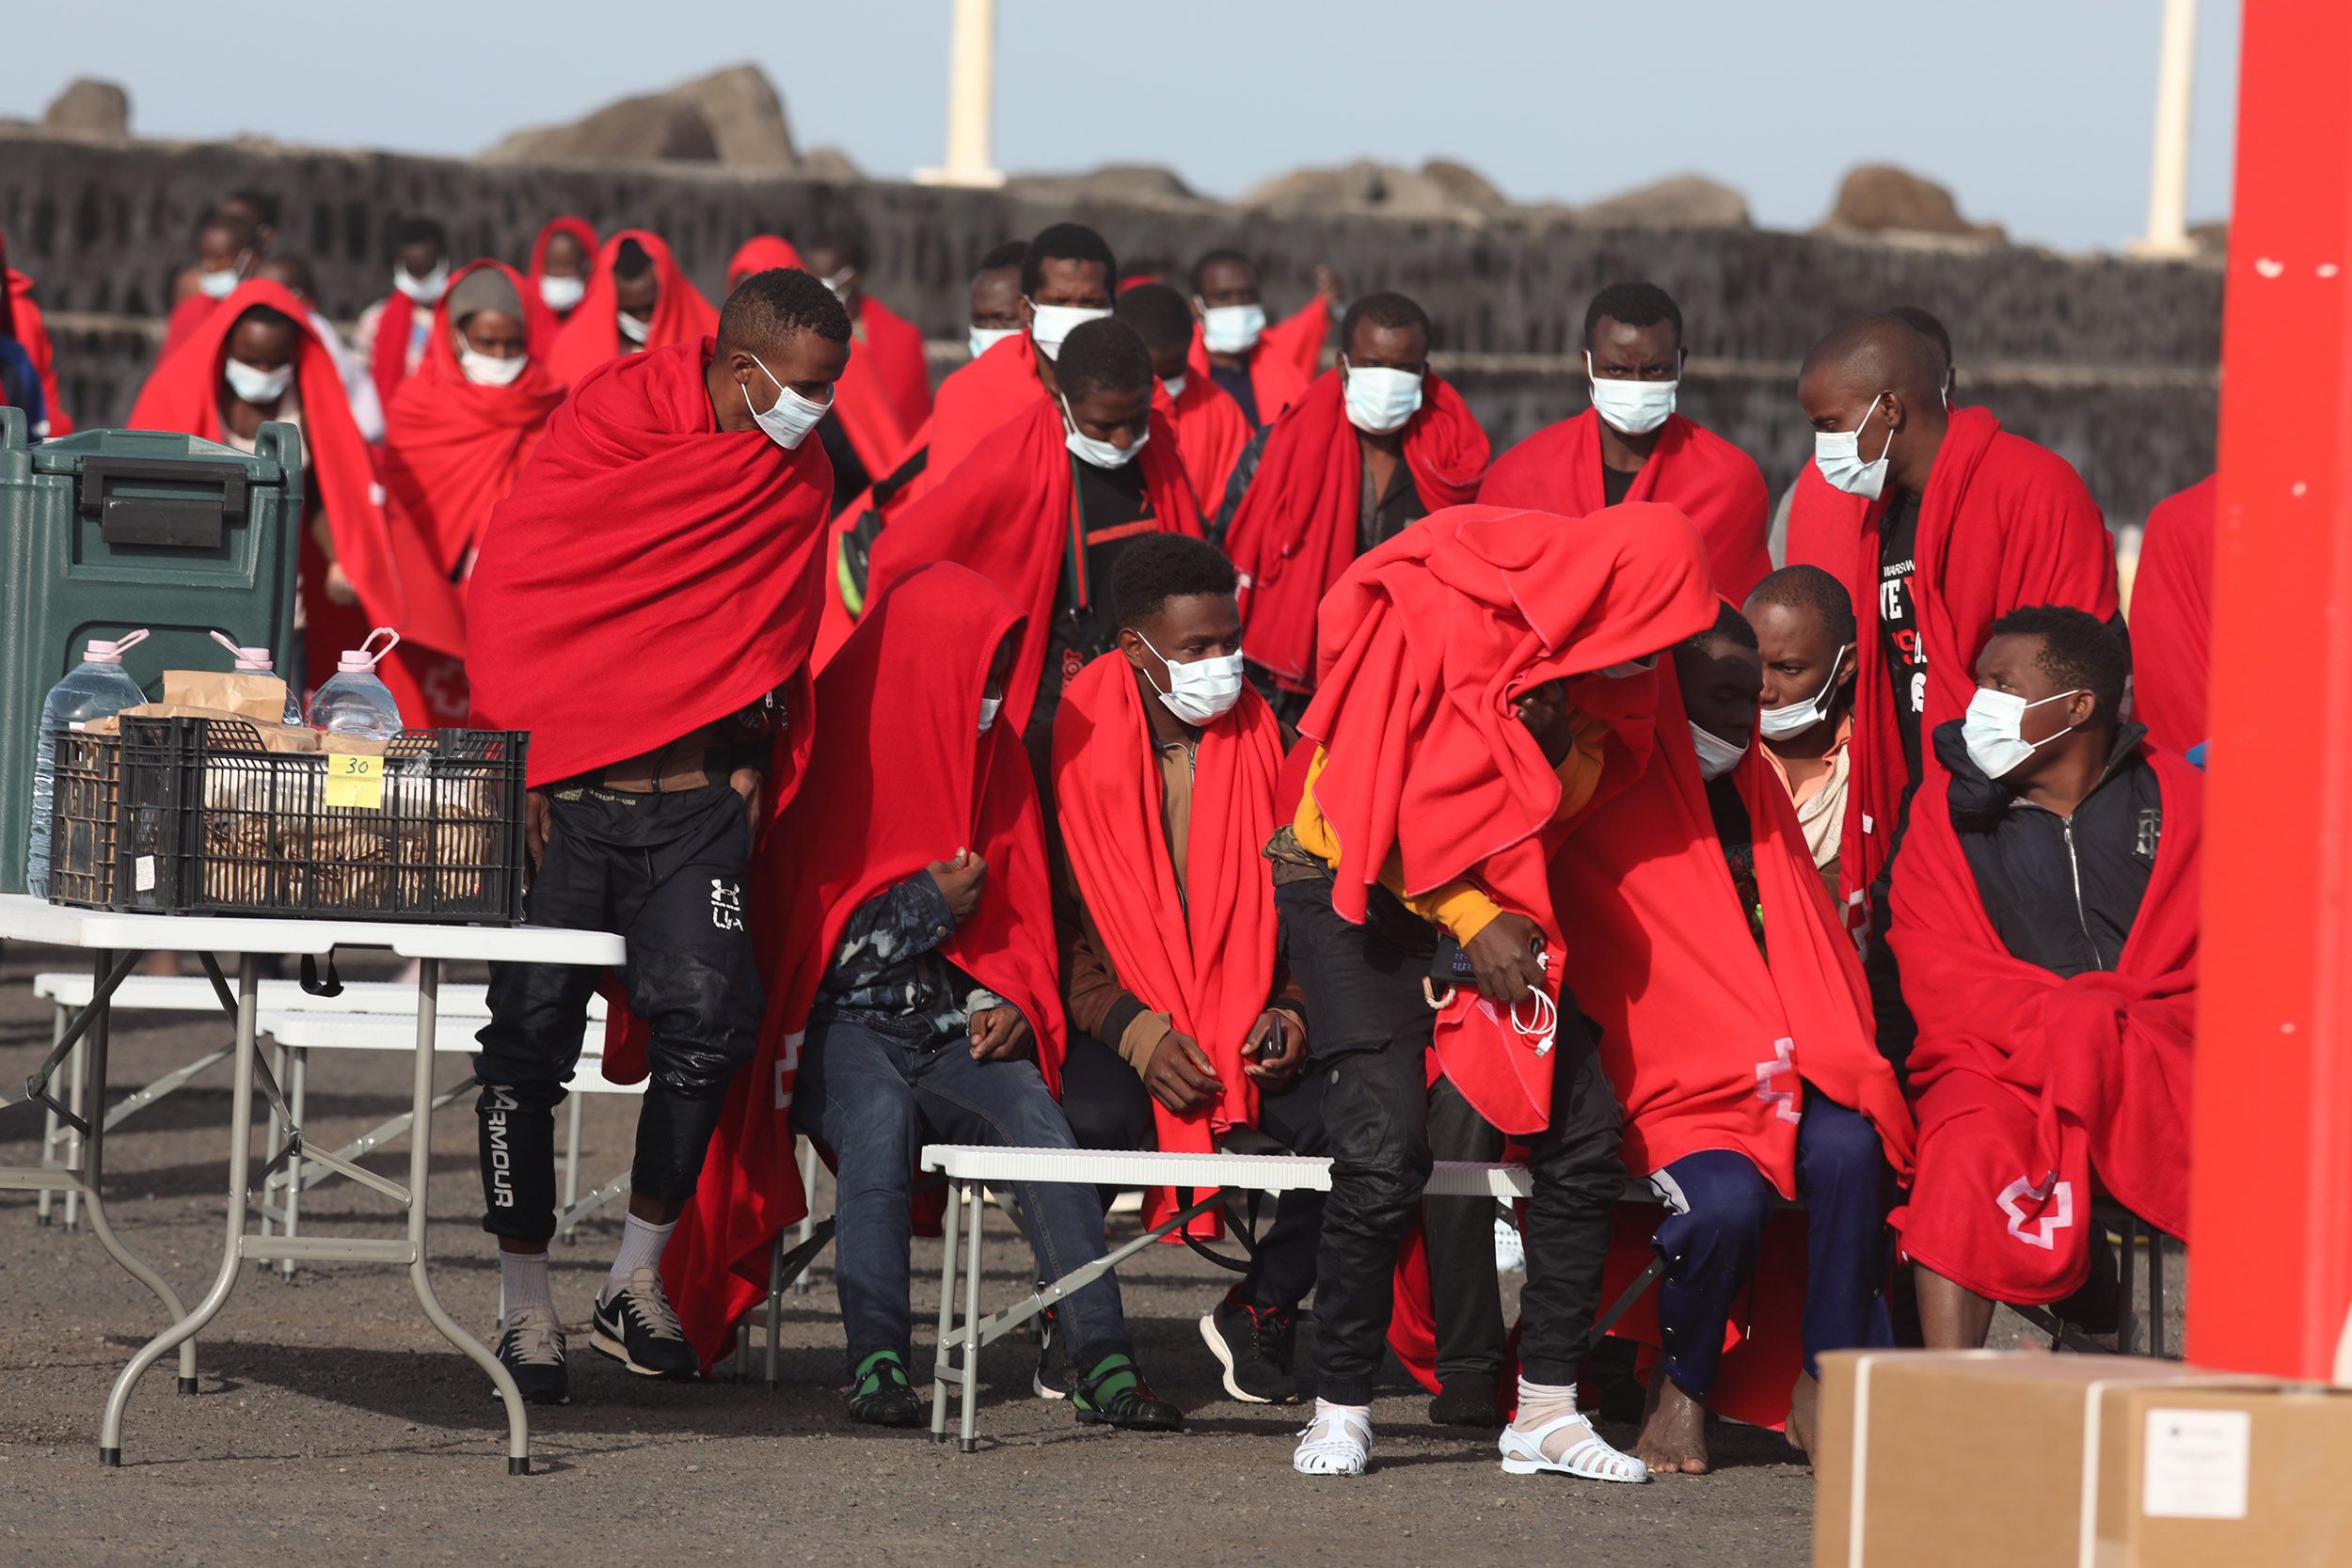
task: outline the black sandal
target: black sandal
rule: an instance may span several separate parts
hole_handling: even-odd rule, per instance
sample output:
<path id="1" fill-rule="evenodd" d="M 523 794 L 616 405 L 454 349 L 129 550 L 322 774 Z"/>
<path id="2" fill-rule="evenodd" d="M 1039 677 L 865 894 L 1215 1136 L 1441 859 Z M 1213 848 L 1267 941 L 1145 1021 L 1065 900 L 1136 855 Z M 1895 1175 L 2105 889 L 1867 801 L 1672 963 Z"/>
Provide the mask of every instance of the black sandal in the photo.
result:
<path id="1" fill-rule="evenodd" d="M 887 1427 L 905 1428 L 925 1424 L 926 1413 L 922 1400 L 911 1385 L 902 1357 L 896 1352 L 885 1351 L 870 1354 L 858 1366 L 855 1382 L 848 1397 L 847 1409 L 852 1421 Z"/>
<path id="2" fill-rule="evenodd" d="M 1153 1394 L 1131 1356 L 1117 1352 L 1099 1360 L 1083 1373 L 1070 1397 L 1079 1425 L 1104 1424 L 1129 1431 L 1170 1432 L 1180 1430 L 1184 1421 L 1180 1409 Z"/>

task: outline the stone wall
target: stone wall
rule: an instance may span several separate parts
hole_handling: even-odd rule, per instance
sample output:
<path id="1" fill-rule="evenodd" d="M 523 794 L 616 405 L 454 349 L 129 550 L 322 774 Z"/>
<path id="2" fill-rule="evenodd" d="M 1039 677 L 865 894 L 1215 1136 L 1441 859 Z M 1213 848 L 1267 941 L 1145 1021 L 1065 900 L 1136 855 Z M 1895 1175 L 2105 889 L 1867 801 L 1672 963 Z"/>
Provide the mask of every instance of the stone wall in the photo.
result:
<path id="1" fill-rule="evenodd" d="M 1125 259 L 1181 263 L 1213 245 L 1233 243 L 1258 258 L 1277 309 L 1305 298 L 1318 262 L 1336 266 L 1352 294 L 1395 287 L 1417 297 L 1436 319 L 1441 358 L 1501 445 L 1584 404 L 1578 351 L 1583 307 L 1596 288 L 1621 277 L 1646 277 L 1672 291 L 1684 310 L 1694 365 L 1683 407 L 1756 453 L 1776 486 L 1791 479 L 1810 446 L 1793 398 L 1794 364 L 1819 334 L 1849 316 L 1900 302 L 1932 309 L 1953 328 L 1964 395 L 2072 459 L 2117 523 L 2136 522 L 2157 499 L 2200 478 L 2213 464 L 2222 277 L 2215 265 L 2073 258 L 2012 246 L 1846 240 L 1743 230 L 1611 230 L 1513 216 L 1482 225 L 1359 216 L 1268 216 L 1208 203 L 1049 203 L 1009 192 L 955 191 L 877 182 L 840 185 L 675 167 L 573 168 L 496 166 L 385 154 L 151 144 L 113 147 L 13 137 L 0 143 L 0 220 L 14 265 L 38 278 L 45 307 L 61 314 L 58 354 L 68 404 L 83 422 L 118 420 L 126 413 L 197 222 L 220 193 L 244 185 L 277 192 L 284 206 L 279 246 L 310 259 L 327 313 L 346 321 L 385 290 L 385 236 L 401 214 L 431 212 L 450 227 L 456 254 L 522 259 L 546 215 L 576 211 L 602 228 L 639 224 L 663 233 L 693 278 L 716 298 L 733 247 L 754 231 L 801 232 L 843 216 L 865 227 L 875 257 L 869 285 L 937 340 L 960 341 L 968 269 L 992 245 L 1067 216 L 1092 223 Z"/>

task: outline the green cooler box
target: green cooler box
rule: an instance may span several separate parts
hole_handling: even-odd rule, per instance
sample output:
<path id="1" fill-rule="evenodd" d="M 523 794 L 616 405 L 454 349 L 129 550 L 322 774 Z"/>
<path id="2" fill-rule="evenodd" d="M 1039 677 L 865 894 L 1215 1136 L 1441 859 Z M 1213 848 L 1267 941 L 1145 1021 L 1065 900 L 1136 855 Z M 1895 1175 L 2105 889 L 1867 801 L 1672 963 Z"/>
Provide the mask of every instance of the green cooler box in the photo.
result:
<path id="1" fill-rule="evenodd" d="M 0 892 L 22 892 L 40 714 L 48 690 L 80 660 L 85 642 L 148 626 L 153 635 L 126 655 L 128 672 L 155 698 L 164 669 L 228 669 L 227 655 L 208 635 L 218 628 L 241 644 L 271 647 L 282 673 L 290 668 L 302 520 L 303 458 L 299 430 L 289 423 L 264 424 L 252 455 L 187 436 L 150 432 L 89 431 L 33 446 L 22 410 L 0 406 Z"/>

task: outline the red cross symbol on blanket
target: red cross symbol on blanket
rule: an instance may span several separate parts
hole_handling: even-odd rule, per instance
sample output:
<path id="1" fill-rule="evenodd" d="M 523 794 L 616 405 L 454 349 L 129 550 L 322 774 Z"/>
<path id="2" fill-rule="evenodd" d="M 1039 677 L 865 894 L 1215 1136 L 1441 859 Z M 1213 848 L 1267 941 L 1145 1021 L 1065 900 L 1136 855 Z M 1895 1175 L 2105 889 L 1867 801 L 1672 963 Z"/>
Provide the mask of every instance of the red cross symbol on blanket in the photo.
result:
<path id="1" fill-rule="evenodd" d="M 2056 1232 L 2074 1224 L 2074 1196 L 2071 1182 L 2058 1180 L 2054 1169 L 2038 1184 L 2022 1176 L 2005 1187 L 1996 1200 L 2009 1218 L 2008 1232 L 2027 1245 L 2054 1251 Z M 2029 1220 L 2024 1205 L 2026 1201 L 2042 1209 Z M 2028 1233 L 2027 1224 L 2038 1226 L 2038 1233 Z"/>
<path id="2" fill-rule="evenodd" d="M 1795 1085 L 1784 1087 L 1779 1084 L 1783 1074 L 1793 1073 L 1793 1038 L 1784 1037 L 1774 1042 L 1775 1056 L 1756 1065 L 1756 1098 L 1773 1105 L 1773 1115 L 1783 1121 L 1797 1123 L 1800 1119 Z"/>

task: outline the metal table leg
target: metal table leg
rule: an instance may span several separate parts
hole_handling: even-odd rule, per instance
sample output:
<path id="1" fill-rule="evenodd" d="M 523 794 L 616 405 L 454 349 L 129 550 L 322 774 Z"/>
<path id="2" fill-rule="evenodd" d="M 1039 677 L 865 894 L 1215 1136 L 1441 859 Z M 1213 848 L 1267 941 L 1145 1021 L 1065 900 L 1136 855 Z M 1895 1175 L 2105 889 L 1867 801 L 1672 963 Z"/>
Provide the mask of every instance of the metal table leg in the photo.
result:
<path id="1" fill-rule="evenodd" d="M 977 1450 L 976 1409 L 979 1340 L 982 1245 L 982 1228 L 986 1206 L 977 1189 L 970 1194 L 970 1213 L 965 1291 L 965 1332 L 960 1450 L 966 1454 Z"/>
<path id="2" fill-rule="evenodd" d="M 62 1162 L 57 1154 L 63 1126 L 54 1106 L 44 1105 L 40 1164 L 45 1168 L 69 1167 L 75 1163 L 70 1153 Z M 52 1223 L 54 1189 L 43 1186 L 37 1195 L 37 1223 L 45 1227 Z M 62 1003 L 53 1004 L 53 1049 L 63 1040 L 67 1025 L 67 1010 Z M 80 1053 L 78 1046 L 68 1062 L 69 1083 L 77 1086 L 70 1093 L 78 1093 Z M 68 1188 L 69 1203 L 72 1195 Z"/>
<path id="3" fill-rule="evenodd" d="M 559 1211 L 567 1214 L 577 1206 L 582 1119 L 582 1096 L 576 1091 L 567 1091 L 565 1148 L 562 1170 L 562 1200 Z M 576 1227 L 563 1227 L 561 1232 L 567 1244 L 577 1244 Z"/>
<path id="4" fill-rule="evenodd" d="M 268 1108 L 265 1148 L 273 1153 L 285 1146 L 286 1128 L 279 1113 L 277 1100 L 272 1098 Z M 258 1234 L 265 1238 L 272 1234 L 271 1190 L 277 1180 L 265 1169 L 260 1196 L 260 1212 Z M 285 1083 L 288 1075 L 287 1053 L 284 1045 L 274 1042 L 271 1051 L 273 1079 L 279 1084 Z M 265 1273 L 272 1267 L 269 1260 L 262 1259 L 255 1265 Z"/>
<path id="5" fill-rule="evenodd" d="M 88 1091 L 90 1050 L 87 1039 L 72 1048 L 66 1065 L 68 1087 L 68 1109 L 75 1117 L 87 1120 L 87 1099 Z M 64 1226 L 69 1232 L 77 1228 L 80 1194 L 70 1187 L 66 1195 L 64 1209 Z M 79 1164 L 83 1148 L 83 1136 L 79 1131 L 68 1126 L 65 1153 L 69 1164 Z M 103 1082 L 101 1078 L 99 1097 L 102 1117 L 103 1112 Z"/>
<path id="6" fill-rule="evenodd" d="M 935 1341 L 933 1406 L 930 1432 L 934 1443 L 946 1441 L 946 1417 L 953 1333 L 955 1324 L 954 1307 L 958 1245 L 965 1191 L 960 1180 L 949 1181 L 943 1226 L 943 1260 L 939 1300 L 938 1328 Z"/>
<path id="7" fill-rule="evenodd" d="M 284 1235 L 291 1239 L 298 1235 L 298 1212 L 301 1199 L 303 1169 L 299 1137 L 292 1145 L 282 1177 Z M 290 1065 L 289 1119 L 298 1134 L 306 1117 L 308 1049 L 296 1047 L 284 1052 Z M 296 1260 L 291 1254 L 281 1260 L 282 1278 L 291 1280 L 295 1274 Z"/>
<path id="8" fill-rule="evenodd" d="M 428 958 L 420 961 L 420 985 L 410 1137 L 408 1234 L 411 1283 L 426 1316 L 441 1335 L 480 1367 L 489 1377 L 505 1408 L 509 1429 L 508 1474 L 530 1474 L 530 1450 L 526 1411 L 516 1382 L 501 1362 L 451 1317 L 438 1300 L 429 1278 L 426 1250 L 427 1199 L 431 1149 L 431 1114 L 440 959 Z"/>
<path id="9" fill-rule="evenodd" d="M 782 1269 L 785 1251 L 783 1236 L 780 1231 L 771 1247 L 769 1291 L 766 1305 L 766 1341 L 764 1367 L 766 1387 L 772 1393 L 777 1386 L 781 1323 Z"/>

